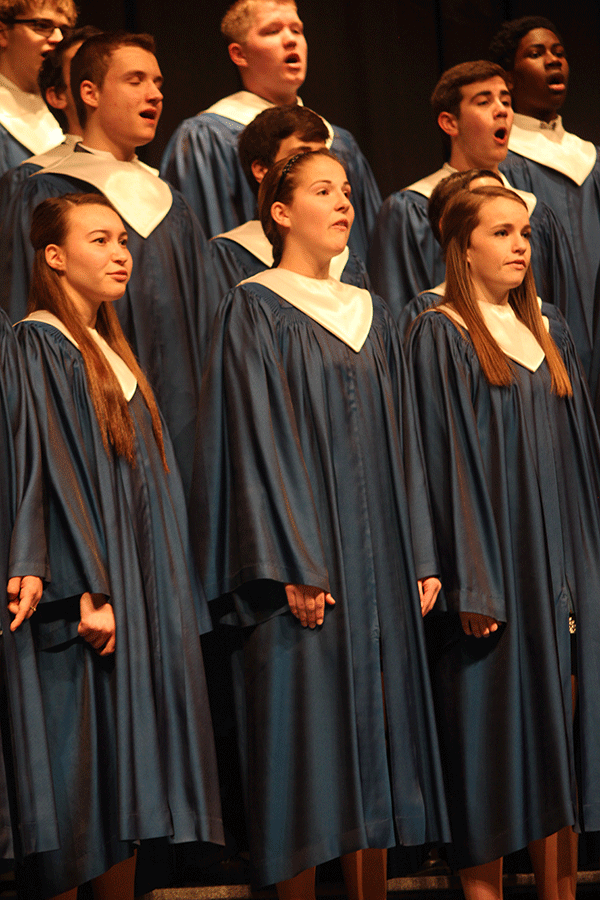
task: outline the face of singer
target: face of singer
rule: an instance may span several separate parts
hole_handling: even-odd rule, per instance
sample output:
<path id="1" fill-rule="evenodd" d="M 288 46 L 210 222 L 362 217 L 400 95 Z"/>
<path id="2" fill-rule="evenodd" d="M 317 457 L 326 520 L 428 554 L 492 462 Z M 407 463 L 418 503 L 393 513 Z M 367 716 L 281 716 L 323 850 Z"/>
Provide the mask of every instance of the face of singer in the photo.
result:
<path id="1" fill-rule="evenodd" d="M 119 215 L 108 207 L 90 204 L 69 209 L 69 229 L 63 245 L 49 245 L 46 249 L 46 262 L 61 274 L 66 292 L 88 324 L 94 322 L 98 309 L 103 302 L 112 302 L 123 296 L 132 271 L 132 258 L 127 246 L 127 234 Z"/>
<path id="2" fill-rule="evenodd" d="M 471 234 L 467 255 L 467 263 L 474 288 L 482 288 L 485 295 L 496 298 L 498 302 L 503 302 L 508 296 L 509 290 L 519 286 L 522 282 L 530 262 L 530 236 L 531 232 L 527 210 L 519 201 L 496 197 L 484 203 L 480 209 L 479 222 Z"/>

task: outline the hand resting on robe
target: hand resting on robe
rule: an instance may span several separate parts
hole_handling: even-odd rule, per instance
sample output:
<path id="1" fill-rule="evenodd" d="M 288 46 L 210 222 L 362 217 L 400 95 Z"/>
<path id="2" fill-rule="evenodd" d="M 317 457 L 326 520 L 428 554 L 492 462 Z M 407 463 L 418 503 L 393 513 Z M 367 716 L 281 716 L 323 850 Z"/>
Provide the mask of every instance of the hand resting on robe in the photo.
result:
<path id="1" fill-rule="evenodd" d="M 479 638 L 482 637 L 487 637 L 498 630 L 499 624 L 497 620 L 492 617 L 481 614 L 470 612 L 459 612 L 461 623 L 465 634 Z"/>
<path id="2" fill-rule="evenodd" d="M 8 609 L 15 617 L 10 626 L 10 630 L 14 632 L 20 625 L 34 613 L 41 598 L 43 590 L 42 580 L 37 576 L 25 575 L 27 576 L 15 576 L 9 579 L 7 586 Z"/>
<path id="3" fill-rule="evenodd" d="M 78 634 L 96 650 L 100 656 L 105 656 L 115 651 L 116 630 L 114 614 L 112 606 L 103 594 L 91 594 L 87 592 L 80 597 L 80 615 L 81 619 L 78 628 Z"/>
<path id="4" fill-rule="evenodd" d="M 434 606 L 441 587 L 441 583 L 439 579 L 433 575 L 424 579 L 418 579 L 418 586 L 422 617 L 424 617 Z"/>
<path id="5" fill-rule="evenodd" d="M 335 601 L 330 593 L 324 591 L 320 588 L 312 586 L 287 584 L 285 588 L 288 602 L 291 611 L 304 627 L 309 627 L 313 629 L 318 625 L 322 624 L 324 620 L 325 605 L 335 605 Z"/>

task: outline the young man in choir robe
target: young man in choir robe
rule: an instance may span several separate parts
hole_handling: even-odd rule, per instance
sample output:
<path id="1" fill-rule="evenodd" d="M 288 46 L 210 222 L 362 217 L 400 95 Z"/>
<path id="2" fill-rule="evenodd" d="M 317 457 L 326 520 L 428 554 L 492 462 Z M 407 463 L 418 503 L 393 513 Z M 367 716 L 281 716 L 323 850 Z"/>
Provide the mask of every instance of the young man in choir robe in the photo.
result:
<path id="1" fill-rule="evenodd" d="M 447 160 L 441 169 L 387 198 L 379 214 L 370 249 L 368 268 L 374 290 L 388 302 L 397 320 L 410 300 L 422 291 L 431 289 L 445 279 L 445 266 L 440 245 L 432 232 L 427 213 L 428 200 L 435 186 L 452 172 L 483 169 L 498 173 L 500 164 L 506 157 L 513 116 L 511 97 L 504 69 L 484 59 L 456 65 L 442 75 L 432 94 L 431 103 L 441 133 Z M 566 235 L 550 208 L 530 193 L 521 190 L 521 196 L 527 204 L 532 226 L 532 264 L 538 292 L 546 301 L 557 304 L 566 316 L 577 341 L 579 351 L 589 359 L 591 345 L 585 325 L 573 260 Z M 506 188 L 514 186 L 503 175 Z"/>
<path id="2" fill-rule="evenodd" d="M 72 59 L 82 43 L 90 37 L 102 32 L 93 26 L 85 26 L 73 30 L 46 56 L 39 73 L 38 82 L 41 94 L 64 134 L 62 143 L 43 154 L 29 158 L 26 163 L 43 168 L 62 155 L 70 153 L 75 144 L 81 140 L 83 131 L 78 115 L 70 84 L 70 68 Z"/>
<path id="3" fill-rule="evenodd" d="M 76 10 L 73 0 L 50 0 L 34 2 L 23 0 L 0 0 L 0 175 L 33 154 L 44 152 L 62 141 L 64 134 L 47 108 L 38 86 L 38 73 L 46 55 L 53 50 L 76 20 Z"/>
<path id="4" fill-rule="evenodd" d="M 27 163 L 0 182 L 0 273 L 2 305 L 15 322 L 25 314 L 32 256 L 29 234 L 32 211 L 44 198 L 72 192 L 101 191 L 113 202 L 128 227 L 129 245 L 134 261 L 134 272 L 124 297 L 115 304 L 123 329 L 151 383 L 172 437 L 185 488 L 189 480 L 195 428 L 197 400 L 204 354 L 218 296 L 206 240 L 196 218 L 183 197 L 158 177 L 158 173 L 137 160 L 135 149 L 153 139 L 162 108 L 162 77 L 150 35 L 100 34 L 84 42 L 71 61 L 71 82 L 84 137 L 71 153 L 32 173 Z M 17 187 L 16 176 L 23 182 Z"/>
<path id="5" fill-rule="evenodd" d="M 539 16 L 528 16 L 504 23 L 492 41 L 488 55 L 506 69 L 510 80 L 515 114 L 513 128 L 509 141 L 509 153 L 501 168 L 516 187 L 535 192 L 536 196 L 550 206 L 563 225 L 571 246 L 581 295 L 585 306 L 585 317 L 592 347 L 596 344 L 594 329 L 600 299 L 598 295 L 600 266 L 600 162 L 596 145 L 564 130 L 559 112 L 566 98 L 569 75 L 569 67 L 560 35 L 551 21 Z M 593 393 L 598 382 L 600 360 L 591 364 L 590 385 Z"/>
<path id="6" fill-rule="evenodd" d="M 327 128 L 321 117 L 306 107 L 297 105 L 268 108 L 260 113 L 240 134 L 238 148 L 240 162 L 248 182 L 256 195 L 266 173 L 273 164 L 294 154 L 309 150 L 313 151 L 325 147 L 328 137 Z M 224 293 L 242 281 L 274 265 L 272 247 L 258 219 L 253 219 L 223 234 L 213 237 L 210 242 L 214 262 Z M 364 264 L 347 246 L 342 253 L 331 260 L 330 275 L 338 280 L 361 287 L 368 287 L 368 278 Z"/>
<path id="7" fill-rule="evenodd" d="M 241 77 L 243 90 L 222 99 L 203 112 L 182 122 L 173 135 L 165 151 L 161 166 L 161 174 L 187 197 L 208 236 L 220 234 L 256 217 L 256 198 L 242 171 L 237 154 L 237 139 L 241 131 L 261 111 L 275 105 L 296 106 L 299 102 L 298 93 L 306 77 L 307 44 L 294 0 L 236 0 L 223 19 L 221 29 L 228 45 L 229 54 Z M 352 135 L 348 131 L 326 124 L 329 132 L 328 142 L 347 170 L 353 193 L 355 219 L 349 245 L 364 260 L 381 197 L 372 172 Z"/>

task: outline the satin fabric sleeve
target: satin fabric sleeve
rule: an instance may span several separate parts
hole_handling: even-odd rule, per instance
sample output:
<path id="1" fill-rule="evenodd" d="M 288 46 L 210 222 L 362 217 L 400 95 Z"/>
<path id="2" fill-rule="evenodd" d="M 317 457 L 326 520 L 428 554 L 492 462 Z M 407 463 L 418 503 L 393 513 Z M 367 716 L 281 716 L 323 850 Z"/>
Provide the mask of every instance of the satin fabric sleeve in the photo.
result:
<path id="1" fill-rule="evenodd" d="M 0 369 L 2 380 L 2 405 L 6 411 L 9 433 L 4 437 L 11 444 L 4 450 L 13 458 L 12 472 L 8 482 L 3 484 L 3 491 L 8 495 L 10 507 L 14 512 L 14 517 L 8 567 L 8 578 L 13 576 L 36 575 L 48 582 L 49 576 L 45 530 L 41 456 L 36 420 L 18 346 L 13 331 L 5 314 L 0 311 Z"/>
<path id="2" fill-rule="evenodd" d="M 552 210 L 547 204 L 539 201 L 530 219 L 531 227 L 531 265 L 535 280 L 537 293 L 546 302 L 558 307 L 568 322 L 580 358 L 587 376 L 590 372 L 592 349 L 592 339 L 586 319 L 586 314 L 575 262 L 565 230 Z"/>
<path id="3" fill-rule="evenodd" d="M 0 176 L 14 167 L 15 167 L 32 155 L 30 151 L 10 134 L 3 125 L 0 125 Z"/>
<path id="4" fill-rule="evenodd" d="M 201 392 L 191 503 L 192 539 L 200 573 L 209 601 L 257 580 L 313 585 L 329 591 L 329 581 L 314 499 L 300 444 L 298 430 L 273 316 L 249 287 L 238 287 L 225 298 L 216 321 L 210 355 Z M 283 591 L 277 599 L 269 598 L 270 610 L 257 612 L 258 618 L 288 609 Z"/>
<path id="5" fill-rule="evenodd" d="M 415 570 L 418 580 L 440 574 L 440 566 L 438 561 L 420 431 L 418 425 L 411 384 L 399 332 L 386 309 L 388 319 L 387 340 L 387 357 L 391 383 L 395 389 L 394 398 L 396 405 L 395 417 L 398 422 L 402 459 L 397 471 L 402 471 L 404 476 L 404 489 L 406 493 Z"/>
<path id="6" fill-rule="evenodd" d="M 432 233 L 427 214 L 428 199 L 412 191 L 407 190 L 394 193 L 385 201 L 378 216 L 371 242 L 369 253 L 368 269 L 373 288 L 387 303 L 396 322 L 405 305 L 420 292 L 428 290 L 444 280 L 445 270 L 440 247 Z"/>
<path id="7" fill-rule="evenodd" d="M 483 378 L 471 344 L 443 314 L 431 311 L 423 314 L 413 327 L 408 340 L 408 361 L 422 439 L 441 566 L 441 578 L 448 606 L 453 611 L 482 613 L 505 623 L 506 617 L 501 549 L 487 479 L 486 467 L 478 437 L 478 424 L 471 395 L 479 389 L 478 380 Z"/>
<path id="8" fill-rule="evenodd" d="M 94 452 L 94 443 L 85 438 L 85 431 L 92 428 L 89 418 L 89 404 L 83 359 L 71 343 L 52 326 L 21 322 L 16 328 L 29 380 L 38 422 L 44 458 L 44 477 L 47 485 L 49 513 L 48 526 L 50 561 L 52 568 L 52 581 L 43 595 L 43 602 L 60 601 L 79 597 L 86 591 L 110 596 L 110 585 L 106 563 L 106 549 L 103 537 L 103 523 L 97 488 L 89 474 L 96 467 L 90 457 Z"/>

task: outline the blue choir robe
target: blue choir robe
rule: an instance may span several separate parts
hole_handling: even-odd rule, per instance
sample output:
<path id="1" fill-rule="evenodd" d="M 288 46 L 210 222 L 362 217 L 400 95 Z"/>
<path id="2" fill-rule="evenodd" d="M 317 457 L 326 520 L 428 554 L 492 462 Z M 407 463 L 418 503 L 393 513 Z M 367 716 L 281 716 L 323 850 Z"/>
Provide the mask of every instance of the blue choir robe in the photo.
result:
<path id="1" fill-rule="evenodd" d="M 22 91 L 4 76 L 0 76 L 0 176 L 32 155 L 42 153 L 61 143 L 64 137 L 63 132 L 41 96 Z"/>
<path id="2" fill-rule="evenodd" d="M 212 238 L 209 243 L 217 276 L 220 284 L 220 289 L 223 295 L 242 281 L 273 265 L 273 256 L 272 247 L 263 230 L 259 220 L 251 220 L 226 233 Z M 347 246 L 344 251 L 332 260 L 330 268 L 330 275 L 345 283 L 352 284 L 358 287 L 370 287 L 365 265 Z"/>
<path id="3" fill-rule="evenodd" d="M 186 490 L 190 479 L 198 395 L 204 357 L 216 306 L 221 298 L 213 271 L 207 242 L 197 220 L 183 197 L 158 178 L 156 172 L 138 162 L 120 163 L 109 154 L 79 152 L 79 145 L 72 153 L 57 159 L 41 171 L 28 162 L 9 173 L 0 181 L 0 304 L 16 322 L 25 314 L 33 255 L 29 234 L 32 211 L 45 198 L 72 192 L 105 192 L 114 203 L 126 224 L 133 261 L 133 272 L 125 294 L 115 305 L 123 330 L 150 382 L 167 422 Z"/>
<path id="4" fill-rule="evenodd" d="M 0 751 L 0 858 L 9 859 L 38 850 L 50 850 L 58 846 L 58 831 L 54 805 L 41 690 L 35 664 L 35 653 L 30 620 L 26 620 L 15 633 L 10 631 L 11 616 L 6 605 L 6 584 L 11 576 L 35 575 L 47 581 L 49 577 L 44 520 L 41 459 L 36 420 L 18 346 L 8 318 L 0 311 L 0 511 L 0 637 L 3 665 L 0 674 L 2 685 L 2 742 L 7 758 Z M 6 770 L 11 774 L 7 783 Z"/>
<path id="5" fill-rule="evenodd" d="M 432 649 L 432 674 L 453 841 L 449 860 L 458 867 L 484 864 L 569 825 L 595 832 L 600 826 L 600 726 L 596 707 L 600 689 L 600 624 L 597 611 L 600 586 L 599 443 L 585 382 L 569 331 L 559 310 L 546 303 L 541 307 L 572 381 L 573 398 L 559 398 L 550 390 L 550 375 L 545 359 L 535 371 L 513 362 L 516 378 L 510 387 L 489 386 L 469 338 L 442 311 L 424 311 L 410 331 L 408 360 L 424 448 L 447 610 L 426 622 Z M 470 611 L 494 617 L 501 626 L 488 638 L 466 637 L 457 612 Z M 573 744 L 571 673 L 576 668 L 578 683 L 577 713 L 578 749 Z M 572 657 L 569 612 L 576 616 L 576 664 Z"/>
<path id="6" fill-rule="evenodd" d="M 405 342 L 415 319 L 424 311 L 436 305 L 442 301 L 445 295 L 445 282 L 428 291 L 423 291 L 411 300 L 405 305 L 398 318 L 398 328 L 401 338 Z"/>
<path id="7" fill-rule="evenodd" d="M 38 312 L 16 326 L 39 423 L 48 509 L 48 545 L 52 577 L 35 616 L 37 666 L 42 687 L 61 846 L 52 852 L 38 853 L 25 862 L 38 877 L 47 897 L 94 878 L 132 853 L 131 841 L 164 837 L 173 842 L 210 841 L 223 844 L 216 764 L 199 635 L 211 627 L 206 601 L 192 564 L 184 495 L 167 429 L 163 429 L 169 472 L 163 466 L 148 410 L 133 376 L 125 366 L 126 383 L 119 377 L 134 422 L 135 466 L 105 449 L 89 393 L 83 358 L 60 322 L 48 313 Z M 113 608 L 116 625 L 116 653 L 104 659 L 77 634 L 80 595 L 86 591 L 105 595 Z"/>
<path id="8" fill-rule="evenodd" d="M 161 165 L 161 175 L 185 196 L 197 215 L 207 236 L 212 238 L 256 217 L 256 198 L 245 176 L 238 157 L 237 144 L 239 134 L 259 113 L 273 104 L 247 91 L 241 91 L 216 103 L 207 110 L 182 122 L 172 136 L 165 150 Z M 369 165 L 349 131 L 327 124 L 332 138 L 331 149 L 345 166 L 352 189 L 352 200 L 355 210 L 355 219 L 349 242 L 351 248 L 365 262 L 370 237 L 381 202 L 379 190 Z"/>
<path id="9" fill-rule="evenodd" d="M 454 170 L 448 163 L 440 170 L 401 191 L 394 193 L 383 203 L 373 235 L 369 254 L 368 269 L 374 290 L 388 302 L 397 321 L 405 304 L 419 293 L 444 280 L 445 270 L 441 247 L 433 235 L 427 213 L 428 201 L 435 186 Z M 528 207 L 532 232 L 532 268 L 538 291 L 546 301 L 556 304 L 566 317 L 574 335 L 577 347 L 587 372 L 589 368 L 592 343 L 591 332 L 586 323 L 574 262 L 568 240 L 557 215 L 536 195 L 520 191 Z M 505 186 L 511 190 L 514 182 L 505 180 Z"/>
<path id="10" fill-rule="evenodd" d="M 597 295 L 600 266 L 600 161 L 597 148 L 593 144 L 565 131 L 560 116 L 549 125 L 531 117 L 516 114 L 509 142 L 509 153 L 501 168 L 516 187 L 531 191 L 551 208 L 563 227 L 569 242 L 583 306 L 584 323 L 588 332 L 590 349 L 597 341 L 598 308 L 595 299 Z M 581 351 L 578 332 L 569 315 L 564 313 L 571 328 L 587 374 L 589 374 L 589 355 Z M 597 386 L 597 377 L 590 385 L 593 395 Z"/>
<path id="11" fill-rule="evenodd" d="M 209 600 L 233 592 L 233 607 L 223 618 L 243 628 L 243 648 L 234 661 L 238 730 L 253 875 L 257 885 L 276 882 L 322 862 L 361 848 L 418 844 L 444 838 L 446 822 L 427 672 L 423 656 L 422 623 L 415 579 L 436 573 L 438 565 L 432 550 L 428 501 L 423 489 L 421 459 L 398 334 L 384 303 L 372 297 L 372 322 L 362 348 L 355 349 L 259 280 L 279 271 L 271 269 L 230 291 L 219 309 L 202 389 L 191 508 L 193 543 Z M 323 627 L 305 630 L 289 611 L 283 584 L 312 584 L 332 593 L 337 605 L 326 608 Z M 387 754 L 381 676 L 383 672 L 389 748 Z"/>

